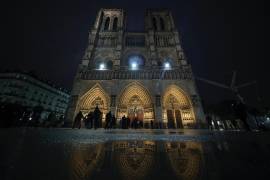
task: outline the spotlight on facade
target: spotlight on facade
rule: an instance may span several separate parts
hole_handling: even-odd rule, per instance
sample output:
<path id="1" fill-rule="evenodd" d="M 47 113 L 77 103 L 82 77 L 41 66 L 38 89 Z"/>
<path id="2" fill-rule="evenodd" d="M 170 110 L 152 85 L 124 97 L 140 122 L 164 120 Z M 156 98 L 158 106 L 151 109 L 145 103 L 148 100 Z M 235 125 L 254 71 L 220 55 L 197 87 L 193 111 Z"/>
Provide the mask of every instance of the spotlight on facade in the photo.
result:
<path id="1" fill-rule="evenodd" d="M 138 68 L 138 64 L 136 62 L 132 62 L 131 65 L 131 69 L 133 70 L 137 70 Z"/>
<path id="2" fill-rule="evenodd" d="M 105 64 L 103 63 L 102 62 L 99 66 L 99 70 L 105 70 Z"/>
<path id="3" fill-rule="evenodd" d="M 165 62 L 164 65 L 164 69 L 166 70 L 170 70 L 171 68 L 171 66 L 169 62 Z"/>

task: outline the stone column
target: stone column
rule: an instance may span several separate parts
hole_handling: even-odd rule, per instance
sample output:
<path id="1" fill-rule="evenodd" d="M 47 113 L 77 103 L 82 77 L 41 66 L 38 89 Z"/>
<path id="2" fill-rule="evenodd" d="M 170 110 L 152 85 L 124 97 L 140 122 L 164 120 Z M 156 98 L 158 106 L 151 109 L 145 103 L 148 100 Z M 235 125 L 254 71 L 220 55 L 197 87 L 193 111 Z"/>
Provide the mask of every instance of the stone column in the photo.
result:
<path id="1" fill-rule="evenodd" d="M 162 112 L 161 103 L 161 99 L 160 95 L 156 95 L 155 98 L 155 119 L 154 123 L 156 128 L 162 128 Z"/>
<path id="2" fill-rule="evenodd" d="M 113 114 L 114 114 L 116 118 L 116 95 L 111 95 L 111 99 L 110 110 L 112 113 Z"/>

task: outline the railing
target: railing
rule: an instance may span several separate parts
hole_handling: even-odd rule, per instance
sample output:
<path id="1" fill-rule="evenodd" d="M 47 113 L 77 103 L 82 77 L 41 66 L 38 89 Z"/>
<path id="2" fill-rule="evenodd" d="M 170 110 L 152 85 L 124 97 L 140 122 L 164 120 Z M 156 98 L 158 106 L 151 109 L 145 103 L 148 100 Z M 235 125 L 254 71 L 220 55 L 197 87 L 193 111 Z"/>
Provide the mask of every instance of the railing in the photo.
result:
<path id="1" fill-rule="evenodd" d="M 155 42 L 155 45 L 158 47 L 165 47 L 174 46 L 175 44 L 174 40 L 172 35 L 156 35 L 154 38 Z"/>
<path id="2" fill-rule="evenodd" d="M 135 35 L 132 36 L 130 35 L 126 37 L 125 42 L 125 46 L 128 47 L 144 47 L 145 45 L 145 36 L 139 35 L 137 35 L 133 36 Z"/>
<path id="3" fill-rule="evenodd" d="M 182 69 L 168 70 L 157 69 L 151 70 L 121 70 L 123 69 L 117 70 L 89 70 L 81 72 L 80 75 L 81 79 L 90 80 L 102 80 L 123 79 L 158 79 L 175 80 L 188 79 L 192 79 L 192 73 L 191 68 L 180 68 Z"/>

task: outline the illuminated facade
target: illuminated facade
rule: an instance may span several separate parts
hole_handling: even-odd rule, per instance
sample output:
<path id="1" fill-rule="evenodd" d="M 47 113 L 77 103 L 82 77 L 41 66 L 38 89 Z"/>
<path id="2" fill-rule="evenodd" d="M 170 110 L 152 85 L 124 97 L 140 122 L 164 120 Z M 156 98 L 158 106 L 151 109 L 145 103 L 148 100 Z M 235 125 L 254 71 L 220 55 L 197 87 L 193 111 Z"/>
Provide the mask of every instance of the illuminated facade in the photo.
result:
<path id="1" fill-rule="evenodd" d="M 80 64 L 75 78 L 66 120 L 67 125 L 71 124 L 76 114 L 81 111 L 85 114 L 93 110 L 98 105 L 103 114 L 103 121 L 107 112 L 110 111 L 115 114 L 118 121 L 123 115 L 127 116 L 132 120 L 135 118 L 143 122 L 145 128 L 149 127 L 152 120 L 156 127 L 171 128 L 200 127 L 204 124 L 205 120 L 199 96 L 195 84 L 192 72 L 191 67 L 187 62 L 180 41 L 180 36 L 176 28 L 170 11 L 166 10 L 147 10 L 145 17 L 145 31 L 141 32 L 128 32 L 126 29 L 126 17 L 125 12 L 121 9 L 101 9 L 98 14 L 95 22 L 89 33 L 89 39 L 87 48 Z"/>

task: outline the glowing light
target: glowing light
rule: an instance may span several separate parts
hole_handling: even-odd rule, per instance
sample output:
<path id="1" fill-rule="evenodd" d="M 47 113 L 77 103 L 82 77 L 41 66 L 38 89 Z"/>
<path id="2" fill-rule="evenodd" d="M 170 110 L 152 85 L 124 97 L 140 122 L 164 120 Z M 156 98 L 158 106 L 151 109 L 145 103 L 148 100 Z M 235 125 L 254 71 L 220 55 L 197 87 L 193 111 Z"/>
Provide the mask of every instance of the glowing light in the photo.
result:
<path id="1" fill-rule="evenodd" d="M 171 68 L 171 64 L 169 62 L 165 62 L 163 65 L 164 69 L 166 70 L 170 70 Z"/>
<path id="2" fill-rule="evenodd" d="M 170 63 L 169 62 L 165 62 L 164 66 L 166 70 L 167 69 L 170 69 L 171 67 Z"/>
<path id="3" fill-rule="evenodd" d="M 138 69 L 138 64 L 136 62 L 132 62 L 131 65 L 132 70 L 134 70 Z"/>
<path id="4" fill-rule="evenodd" d="M 32 118 L 32 117 L 30 117 L 29 119 L 31 122 Z"/>
<path id="5" fill-rule="evenodd" d="M 134 56 L 130 56 L 128 60 L 129 68 L 132 70 L 138 70 L 144 63 L 144 62 L 143 58 L 138 55 L 132 55 Z"/>
<path id="6" fill-rule="evenodd" d="M 105 64 L 103 63 L 102 62 L 99 66 L 99 70 L 105 70 Z"/>

